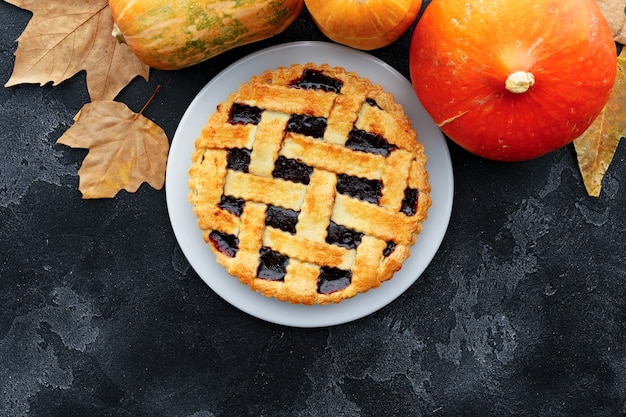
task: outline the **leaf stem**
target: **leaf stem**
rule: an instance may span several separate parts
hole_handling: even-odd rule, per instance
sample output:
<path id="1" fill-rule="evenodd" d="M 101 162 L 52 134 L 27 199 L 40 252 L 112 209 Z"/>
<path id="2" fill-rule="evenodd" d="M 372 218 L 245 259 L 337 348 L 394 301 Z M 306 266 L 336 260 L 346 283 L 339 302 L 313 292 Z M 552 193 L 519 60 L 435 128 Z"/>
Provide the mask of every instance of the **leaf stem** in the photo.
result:
<path id="1" fill-rule="evenodd" d="M 161 89 L 161 85 L 157 85 L 155 89 L 150 97 L 138 113 L 138 114 L 142 114 L 144 111 L 149 105 L 153 100 L 160 90 Z"/>

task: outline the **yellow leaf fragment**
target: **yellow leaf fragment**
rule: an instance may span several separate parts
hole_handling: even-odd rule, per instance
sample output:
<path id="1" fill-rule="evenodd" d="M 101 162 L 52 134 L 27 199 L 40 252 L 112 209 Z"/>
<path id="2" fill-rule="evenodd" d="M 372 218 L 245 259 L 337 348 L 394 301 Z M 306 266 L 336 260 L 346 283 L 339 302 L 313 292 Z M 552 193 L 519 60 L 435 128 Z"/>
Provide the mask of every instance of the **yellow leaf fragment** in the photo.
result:
<path id="1" fill-rule="evenodd" d="M 18 39 L 18 47 L 15 53 L 16 58 L 12 75 L 5 85 L 7 87 L 24 83 L 33 83 L 43 85 L 49 82 L 56 85 L 72 77 L 80 71 L 85 70 L 88 90 L 92 101 L 111 100 L 136 76 L 141 76 L 147 80 L 149 75 L 149 67 L 139 61 L 126 45 L 118 43 L 111 34 L 114 22 L 106 0 L 58 0 L 52 1 L 18 0 L 6 0 L 11 4 L 31 11 L 33 15 L 24 31 Z"/>
<path id="2" fill-rule="evenodd" d="M 614 35 L 615 41 L 624 44 L 626 43 L 626 0 L 596 0 L 597 3 L 609 24 Z"/>
<path id="3" fill-rule="evenodd" d="M 167 158 L 169 150 L 169 141 L 164 131 L 156 124 L 142 115 L 134 112 L 122 103 L 114 101 L 99 101 L 85 104 L 75 117 L 75 122 L 56 142 L 75 148 L 81 148 L 89 150 L 78 173 L 80 178 L 79 187 L 84 199 L 111 198 L 123 189 L 134 193 L 144 181 L 157 190 L 163 187 L 165 176 Z"/>
<path id="4" fill-rule="evenodd" d="M 618 58 L 618 69 L 616 79 L 608 101 L 603 110 L 586 132 L 574 141 L 574 145 L 578 160 L 578 163 L 587 192 L 589 196 L 598 197 L 601 191 L 602 180 L 614 156 L 621 138 L 626 136 L 626 48 L 624 48 Z"/>

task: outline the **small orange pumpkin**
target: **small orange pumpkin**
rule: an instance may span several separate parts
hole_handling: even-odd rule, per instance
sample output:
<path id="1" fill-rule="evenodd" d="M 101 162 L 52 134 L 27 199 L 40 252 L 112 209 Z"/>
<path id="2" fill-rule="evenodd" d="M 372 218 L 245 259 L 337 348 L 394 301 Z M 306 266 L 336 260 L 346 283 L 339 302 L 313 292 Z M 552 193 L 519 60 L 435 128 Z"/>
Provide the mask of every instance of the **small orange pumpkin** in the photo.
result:
<path id="1" fill-rule="evenodd" d="M 414 22 L 421 8 L 422 0 L 317 0 L 305 0 L 305 4 L 315 23 L 325 36 L 336 42 L 361 50 L 370 50 L 387 46 L 397 40 Z"/>
<path id="2" fill-rule="evenodd" d="M 606 102 L 615 79 L 617 54 L 611 31 L 595 0 L 432 0 L 425 10 L 414 31 L 410 48 L 410 76 L 417 95 L 423 106 L 448 137 L 470 152 L 493 160 L 516 161 L 534 158 L 566 145 L 582 134 L 599 114 Z"/>

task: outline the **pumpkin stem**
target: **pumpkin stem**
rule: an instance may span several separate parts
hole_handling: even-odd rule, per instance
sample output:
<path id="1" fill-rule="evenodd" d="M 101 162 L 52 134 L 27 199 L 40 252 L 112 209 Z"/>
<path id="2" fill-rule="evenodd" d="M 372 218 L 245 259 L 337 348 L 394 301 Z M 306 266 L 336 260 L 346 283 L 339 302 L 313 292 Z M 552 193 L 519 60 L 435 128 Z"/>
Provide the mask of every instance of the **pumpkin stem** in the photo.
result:
<path id="1" fill-rule="evenodd" d="M 126 41 L 122 32 L 117 25 L 117 24 L 114 23 L 112 34 L 113 37 L 120 43 L 126 43 Z"/>
<path id="2" fill-rule="evenodd" d="M 505 83 L 505 88 L 510 92 L 518 94 L 526 92 L 527 90 L 535 84 L 535 79 L 532 73 L 523 71 L 516 71 L 508 76 Z"/>

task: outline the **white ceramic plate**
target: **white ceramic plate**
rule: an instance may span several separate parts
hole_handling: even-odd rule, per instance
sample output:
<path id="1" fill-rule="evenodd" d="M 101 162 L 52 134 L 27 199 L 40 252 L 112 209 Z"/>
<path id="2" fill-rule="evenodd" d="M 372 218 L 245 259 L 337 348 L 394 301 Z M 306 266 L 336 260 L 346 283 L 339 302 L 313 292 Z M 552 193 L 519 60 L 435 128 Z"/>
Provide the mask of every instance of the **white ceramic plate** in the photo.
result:
<path id="1" fill-rule="evenodd" d="M 293 42 L 260 50 L 234 63 L 211 80 L 197 95 L 185 113 L 174 136 L 167 167 L 166 188 L 167 203 L 172 226 L 179 245 L 193 268 L 212 290 L 232 305 L 253 316 L 274 323 L 297 327 L 321 327 L 341 324 L 361 318 L 389 304 L 413 284 L 431 262 L 443 239 L 451 214 L 453 195 L 453 174 L 448 148 L 442 134 L 420 104 L 409 81 L 388 64 L 366 53 L 335 44 L 323 42 Z M 425 148 L 432 187 L 432 205 L 427 219 L 410 256 L 393 278 L 377 288 L 337 304 L 318 306 L 293 305 L 260 295 L 226 273 L 201 237 L 196 218 L 188 201 L 188 172 L 195 141 L 216 105 L 254 75 L 275 67 L 307 62 L 326 63 L 353 71 L 381 85 L 394 95 L 412 121 Z"/>

